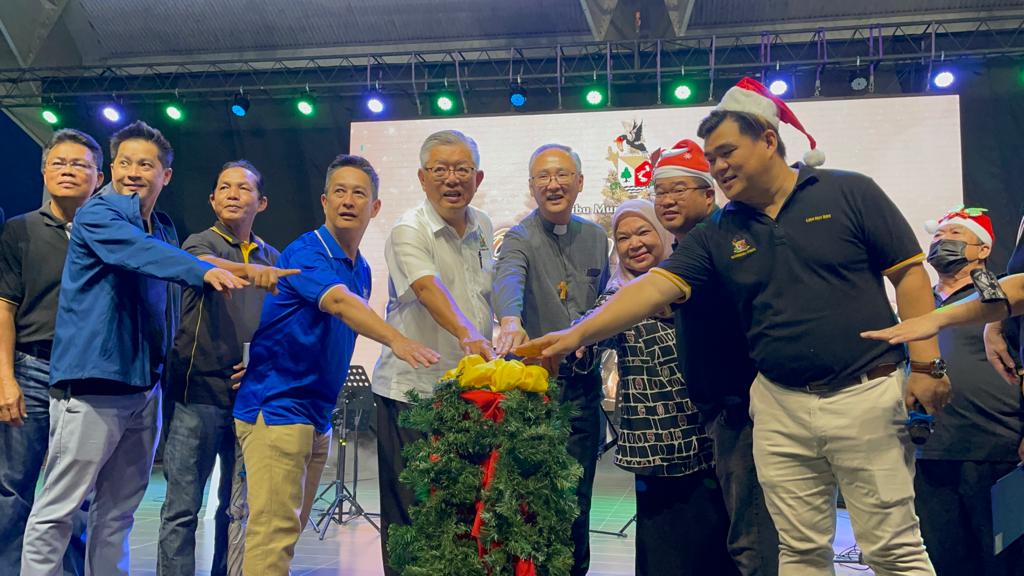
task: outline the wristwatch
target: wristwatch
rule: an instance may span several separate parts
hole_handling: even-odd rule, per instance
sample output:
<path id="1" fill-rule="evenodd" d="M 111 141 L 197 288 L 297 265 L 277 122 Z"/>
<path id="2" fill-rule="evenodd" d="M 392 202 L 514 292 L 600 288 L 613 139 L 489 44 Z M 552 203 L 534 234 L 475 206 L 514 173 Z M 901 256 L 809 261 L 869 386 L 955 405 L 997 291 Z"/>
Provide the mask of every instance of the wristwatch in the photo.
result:
<path id="1" fill-rule="evenodd" d="M 921 373 L 926 374 L 936 379 L 941 379 L 945 377 L 947 373 L 947 369 L 946 362 L 941 358 L 936 358 L 928 362 L 910 361 L 910 366 L 911 372 Z"/>

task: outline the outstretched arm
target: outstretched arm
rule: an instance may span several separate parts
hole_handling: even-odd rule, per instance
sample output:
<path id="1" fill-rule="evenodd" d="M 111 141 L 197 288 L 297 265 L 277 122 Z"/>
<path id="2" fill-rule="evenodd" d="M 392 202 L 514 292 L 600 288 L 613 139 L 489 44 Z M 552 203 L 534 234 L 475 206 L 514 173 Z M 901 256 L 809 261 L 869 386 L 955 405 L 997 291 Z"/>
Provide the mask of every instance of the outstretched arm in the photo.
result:
<path id="1" fill-rule="evenodd" d="M 923 340 L 933 337 L 944 327 L 999 321 L 1007 317 L 1006 305 L 1000 302 L 982 303 L 976 294 L 955 304 L 940 308 L 928 314 L 907 320 L 887 329 L 863 332 L 861 335 L 866 338 L 887 341 L 894 344 Z M 1007 296 L 1012 309 L 1012 316 L 1024 315 L 1024 274 L 1017 274 L 1002 279 L 1000 284 Z"/>
<path id="2" fill-rule="evenodd" d="M 463 313 L 447 288 L 438 277 L 431 275 L 417 279 L 411 283 L 411 288 L 419 302 L 427 309 L 431 316 L 438 325 L 457 339 L 465 354 L 478 354 L 488 361 L 494 358 L 494 351 L 491 347 L 491 343 L 481 334 L 477 328 Z"/>
<path id="3" fill-rule="evenodd" d="M 592 344 L 610 337 L 627 329 L 672 303 L 686 301 L 690 295 L 690 286 L 677 277 L 661 269 L 655 268 L 624 286 L 603 304 L 578 323 L 568 329 L 551 333 L 532 340 L 516 349 L 516 353 L 523 356 L 542 358 L 549 365 L 557 365 L 563 357 L 583 346 Z"/>
<path id="4" fill-rule="evenodd" d="M 365 300 L 353 293 L 343 285 L 339 284 L 329 289 L 320 299 L 320 309 L 340 319 L 358 333 L 391 348 L 395 355 L 415 368 L 421 366 L 426 367 L 436 363 L 439 359 L 438 354 L 420 343 L 405 337 L 376 314 Z"/>

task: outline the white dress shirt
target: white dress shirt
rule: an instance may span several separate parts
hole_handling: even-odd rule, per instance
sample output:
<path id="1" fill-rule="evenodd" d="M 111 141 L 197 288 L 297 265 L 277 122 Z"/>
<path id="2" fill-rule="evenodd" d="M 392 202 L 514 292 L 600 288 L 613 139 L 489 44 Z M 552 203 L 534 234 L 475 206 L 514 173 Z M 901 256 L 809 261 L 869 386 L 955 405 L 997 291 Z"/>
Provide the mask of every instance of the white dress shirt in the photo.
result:
<path id="1" fill-rule="evenodd" d="M 428 310 L 417 298 L 411 286 L 414 281 L 427 276 L 437 277 L 448 290 L 462 313 L 489 342 L 492 336 L 493 318 L 491 299 L 494 262 L 493 257 L 493 225 L 486 213 L 470 206 L 467 213 L 467 228 L 461 239 L 455 230 L 443 220 L 429 202 L 424 201 L 421 205 L 405 213 L 391 231 L 385 245 L 385 256 L 389 272 L 389 298 L 386 313 L 386 321 L 402 334 L 437 351 L 441 360 L 432 367 L 413 369 L 385 346 L 374 371 L 372 382 L 373 393 L 404 402 L 408 391 L 415 390 L 423 397 L 432 395 L 434 385 L 444 372 L 456 366 L 463 354 L 459 341 L 435 321 Z"/>

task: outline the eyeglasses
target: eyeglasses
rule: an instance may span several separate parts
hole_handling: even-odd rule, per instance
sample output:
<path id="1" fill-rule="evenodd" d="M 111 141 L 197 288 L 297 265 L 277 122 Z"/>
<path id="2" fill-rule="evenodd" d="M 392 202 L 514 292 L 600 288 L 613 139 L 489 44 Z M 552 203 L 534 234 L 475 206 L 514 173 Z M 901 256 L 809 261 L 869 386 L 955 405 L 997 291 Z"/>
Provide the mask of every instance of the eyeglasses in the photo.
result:
<path id="1" fill-rule="evenodd" d="M 657 191 L 650 193 L 650 199 L 655 202 L 666 199 L 679 199 L 685 194 L 692 191 L 707 191 L 713 189 L 708 186 L 699 186 L 693 187 L 681 186 L 677 186 L 667 190 Z"/>
<path id="2" fill-rule="evenodd" d="M 436 165 L 433 167 L 426 167 L 422 168 L 437 182 L 441 182 L 448 178 L 449 174 L 454 174 L 457 179 L 461 181 L 468 181 L 476 171 L 474 167 L 463 165 L 453 167 L 449 167 L 441 165 Z"/>
<path id="3" fill-rule="evenodd" d="M 576 174 L 577 173 L 560 171 L 553 175 L 546 173 L 539 174 L 530 178 L 533 182 L 540 186 L 548 186 L 553 179 L 560 185 L 564 185 L 569 183 Z"/>
<path id="4" fill-rule="evenodd" d="M 95 170 L 95 165 L 86 162 L 74 160 L 70 162 L 62 160 L 53 160 L 45 164 L 46 170 L 57 172 L 65 169 L 69 167 L 74 171 L 83 172 Z"/>

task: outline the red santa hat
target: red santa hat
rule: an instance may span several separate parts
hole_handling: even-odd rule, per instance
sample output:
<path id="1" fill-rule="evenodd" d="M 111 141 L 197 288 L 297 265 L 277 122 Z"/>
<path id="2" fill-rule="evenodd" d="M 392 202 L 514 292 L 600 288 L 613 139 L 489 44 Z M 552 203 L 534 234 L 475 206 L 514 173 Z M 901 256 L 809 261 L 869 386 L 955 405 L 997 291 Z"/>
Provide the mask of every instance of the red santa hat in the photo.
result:
<path id="1" fill-rule="evenodd" d="M 956 224 L 965 227 L 977 236 L 982 243 L 990 247 L 994 244 L 994 234 L 991 219 L 985 214 L 987 210 L 983 208 L 965 208 L 961 206 L 946 214 L 938 220 L 930 220 L 925 223 L 924 228 L 930 234 L 934 234 L 940 227 L 950 224 Z"/>
<path id="2" fill-rule="evenodd" d="M 825 156 L 823 152 L 817 149 L 815 140 L 806 130 L 785 102 L 773 94 L 761 83 L 749 77 L 744 77 L 733 87 L 726 92 L 715 110 L 749 113 L 762 117 L 778 130 L 780 121 L 788 124 L 805 135 L 810 145 L 810 151 L 804 155 L 803 160 L 808 166 L 819 166 L 824 164 Z"/>
<path id="3" fill-rule="evenodd" d="M 678 142 L 670 149 L 658 149 L 651 155 L 651 161 L 655 166 L 653 176 L 655 181 L 660 178 L 679 176 L 692 176 L 702 179 L 713 187 L 714 181 L 710 174 L 710 166 L 701 147 L 692 140 L 685 139 Z"/>

